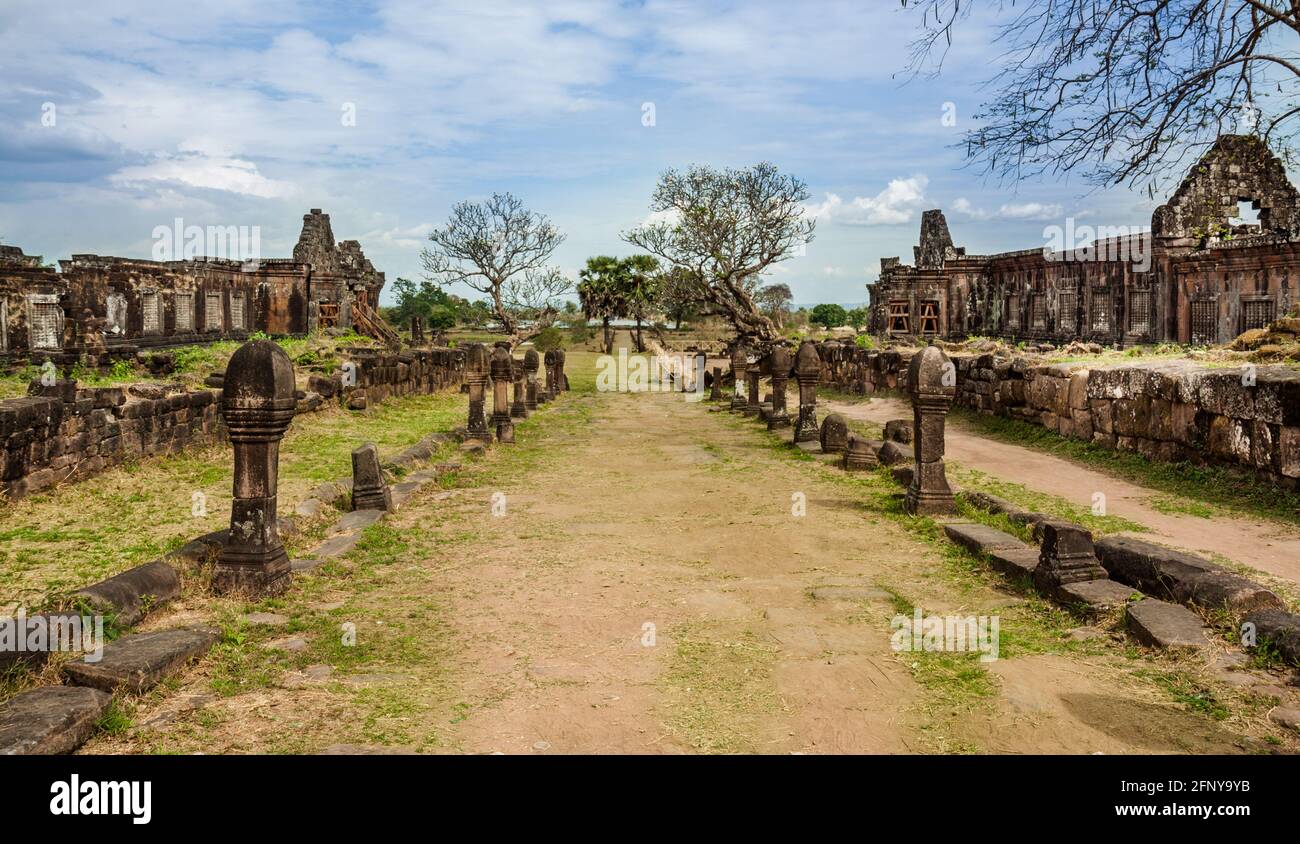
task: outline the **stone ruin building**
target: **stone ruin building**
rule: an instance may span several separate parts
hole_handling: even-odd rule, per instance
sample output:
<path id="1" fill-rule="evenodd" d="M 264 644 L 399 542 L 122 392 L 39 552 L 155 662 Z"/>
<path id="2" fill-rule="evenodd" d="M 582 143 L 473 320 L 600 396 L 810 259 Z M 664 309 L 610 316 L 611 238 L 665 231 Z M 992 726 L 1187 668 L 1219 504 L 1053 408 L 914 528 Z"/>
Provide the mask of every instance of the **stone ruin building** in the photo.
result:
<path id="1" fill-rule="evenodd" d="M 242 339 L 257 331 L 270 335 L 302 335 L 316 328 L 349 328 L 390 341 L 395 336 L 378 315 L 377 305 L 386 278 L 367 260 L 357 240 L 335 242 L 328 215 L 315 208 L 303 217 L 303 227 L 292 257 L 244 261 L 207 258 L 159 261 L 81 254 L 60 261 L 58 270 L 14 246 L 0 244 L 0 362 L 26 359 L 70 363 L 86 357 L 99 364 L 114 356 L 130 356 L 141 350 L 227 339 Z"/>
<path id="2" fill-rule="evenodd" d="M 894 258 L 882 258 L 879 281 L 869 284 L 871 331 L 896 337 L 952 339 L 975 335 L 1058 344 L 1075 340 L 1122 346 L 1166 342 L 1201 345 L 1227 343 L 1244 331 L 1265 327 L 1300 301 L 1300 199 L 1283 166 L 1260 139 L 1226 134 L 1194 165 L 1172 197 L 1155 210 L 1149 230 L 1097 226 L 1093 243 L 1072 242 L 1067 224 L 1062 251 L 1040 248 L 976 256 L 954 245 L 942 210 L 925 211 L 912 267 Z M 1259 212 L 1257 224 L 1237 223 L 1242 202 Z"/>

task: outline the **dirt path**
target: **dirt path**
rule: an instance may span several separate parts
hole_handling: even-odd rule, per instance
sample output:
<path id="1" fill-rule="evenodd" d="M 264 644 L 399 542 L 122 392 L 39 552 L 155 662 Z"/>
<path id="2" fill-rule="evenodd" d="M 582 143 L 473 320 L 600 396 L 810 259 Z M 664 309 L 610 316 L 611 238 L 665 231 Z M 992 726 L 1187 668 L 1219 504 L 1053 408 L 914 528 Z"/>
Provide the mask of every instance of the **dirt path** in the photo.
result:
<path id="1" fill-rule="evenodd" d="M 1151 498 L 1161 493 L 1040 451 L 981 436 L 964 427 L 959 420 L 950 420 L 945 441 L 946 453 L 950 461 L 1042 492 L 1060 496 L 1085 507 L 1090 506 L 1094 492 L 1104 492 L 1108 513 L 1142 524 L 1150 530 L 1144 536 L 1167 545 L 1202 554 L 1216 554 L 1300 584 L 1300 530 L 1271 521 L 1219 515 L 1211 519 L 1159 511 L 1149 504 Z M 827 412 L 839 412 L 852 419 L 883 423 L 893 419 L 910 418 L 911 408 L 904 400 L 880 396 L 864 403 L 823 402 Z"/>
<path id="2" fill-rule="evenodd" d="M 88 743 L 86 752 L 375 752 L 382 749 L 452 753 L 862 753 L 967 752 L 1029 753 L 1236 752 L 1260 747 L 1240 719 L 1217 720 L 1187 709 L 1150 678 L 1174 669 L 1126 654 L 1122 634 L 1070 635 L 1080 622 L 959 559 L 945 541 L 914 532 L 897 512 L 898 491 L 881 475 L 850 476 L 817 460 L 799 459 L 753 421 L 684 401 L 680 394 L 570 394 L 519 426 L 515 448 L 497 447 L 464 471 L 458 489 L 418 493 L 344 560 L 298 579 L 290 595 L 267 605 L 287 621 L 271 631 L 247 627 L 184 677 L 138 704 L 131 732 Z M 972 653 L 918 653 L 892 650 L 890 619 L 915 607 L 926 615 L 997 616 L 1000 620 L 1000 659 L 984 664 Z M 340 622 L 354 626 L 356 645 L 338 646 Z M 289 635 L 303 642 L 286 654 Z"/>

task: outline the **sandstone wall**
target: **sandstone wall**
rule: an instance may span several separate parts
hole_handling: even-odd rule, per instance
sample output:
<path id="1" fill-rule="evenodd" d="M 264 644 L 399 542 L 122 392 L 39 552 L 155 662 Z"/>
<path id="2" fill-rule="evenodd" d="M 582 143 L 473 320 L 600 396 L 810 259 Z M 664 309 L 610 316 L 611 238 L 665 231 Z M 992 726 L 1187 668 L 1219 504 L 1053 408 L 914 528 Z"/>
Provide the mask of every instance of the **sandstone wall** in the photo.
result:
<path id="1" fill-rule="evenodd" d="M 75 381 L 63 380 L 47 387 L 34 382 L 28 397 L 0 401 L 0 492 L 12 500 L 62 483 L 75 482 L 136 457 L 181 453 L 187 448 L 224 441 L 225 431 L 219 415 L 221 389 L 184 390 L 177 385 L 144 384 L 121 387 L 79 388 Z M 415 350 L 393 354 L 358 348 L 350 357 L 356 364 L 356 384 L 344 388 L 340 375 L 309 377 L 308 390 L 299 391 L 298 412 L 318 411 L 333 399 L 357 410 L 395 396 L 434 392 L 461 384 L 464 353 L 449 349 Z"/>
<path id="2" fill-rule="evenodd" d="M 1253 469 L 1271 481 L 1292 489 L 1300 485 L 1300 372 L 1281 366 L 1210 368 L 1188 361 L 1166 361 L 1090 367 L 1086 364 L 1040 364 L 1028 358 L 978 354 L 952 356 L 957 376 L 957 404 L 988 415 L 997 415 L 1039 424 L 1066 437 L 1089 441 L 1106 448 L 1136 452 L 1155 460 L 1230 464 Z M 849 392 L 866 393 L 905 389 L 910 352 L 861 350 L 833 343 L 822 345 L 823 382 Z"/>

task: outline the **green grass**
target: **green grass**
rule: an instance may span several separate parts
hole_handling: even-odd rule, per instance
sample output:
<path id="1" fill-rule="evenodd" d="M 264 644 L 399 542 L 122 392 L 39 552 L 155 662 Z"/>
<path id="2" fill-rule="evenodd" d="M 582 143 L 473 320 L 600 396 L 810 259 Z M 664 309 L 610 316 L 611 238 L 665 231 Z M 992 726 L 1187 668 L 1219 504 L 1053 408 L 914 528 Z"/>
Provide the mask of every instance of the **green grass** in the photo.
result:
<path id="1" fill-rule="evenodd" d="M 1093 514 L 1090 508 L 1077 505 L 1062 497 L 1032 490 L 1021 484 L 1005 481 L 978 470 L 962 468 L 958 465 L 949 465 L 949 475 L 966 491 L 981 491 L 1003 498 L 1028 510 L 1068 520 L 1082 525 L 1098 536 L 1127 531 L 1144 531 L 1144 527 L 1138 523 L 1118 516 Z M 1011 524 L 1004 517 L 994 516 L 974 507 L 963 508 L 963 514 L 1008 530 L 1003 524 Z M 1012 525 L 1009 531 L 1027 537 L 1027 529 Z M 988 522 L 987 516 L 992 516 L 995 522 Z"/>

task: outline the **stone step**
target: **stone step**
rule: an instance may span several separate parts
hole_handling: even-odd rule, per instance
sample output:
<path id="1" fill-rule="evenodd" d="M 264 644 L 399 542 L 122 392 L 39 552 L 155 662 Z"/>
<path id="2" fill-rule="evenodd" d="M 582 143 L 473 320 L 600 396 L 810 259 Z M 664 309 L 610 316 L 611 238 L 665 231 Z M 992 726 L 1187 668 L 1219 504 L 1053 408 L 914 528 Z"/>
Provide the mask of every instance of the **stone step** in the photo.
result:
<path id="1" fill-rule="evenodd" d="M 111 692 L 121 688 L 137 694 L 150 688 L 165 677 L 181 668 L 190 660 L 205 653 L 218 641 L 220 634 L 215 628 L 193 627 L 134 634 L 119 639 L 105 646 L 101 659 L 95 663 L 88 660 L 92 657 L 64 665 L 64 673 L 72 683 Z"/>
<path id="2" fill-rule="evenodd" d="M 0 708 L 0 755 L 48 755 L 72 753 L 94 732 L 97 722 L 111 701 L 110 694 L 97 689 L 74 686 L 44 686 L 19 693 Z"/>
<path id="3" fill-rule="evenodd" d="M 985 554 L 995 550 L 1015 550 L 1032 548 L 1017 537 L 984 524 L 964 522 L 960 523 L 945 524 L 942 529 L 951 541 L 976 554 Z"/>
<path id="4" fill-rule="evenodd" d="M 1030 545 L 1024 545 L 1018 548 L 995 548 L 988 552 L 991 567 L 1009 578 L 1031 577 L 1039 563 L 1040 551 L 1037 547 Z"/>
<path id="5" fill-rule="evenodd" d="M 1105 610 L 1126 605 L 1138 592 L 1133 588 L 1108 579 L 1096 579 L 1060 585 L 1056 598 L 1065 604 L 1081 604 L 1093 610 Z"/>
<path id="6" fill-rule="evenodd" d="M 1152 598 L 1129 604 L 1126 610 L 1126 625 L 1131 635 L 1141 644 L 1164 649 L 1192 649 L 1206 647 L 1209 643 L 1208 632 L 1199 616 L 1182 606 Z"/>

